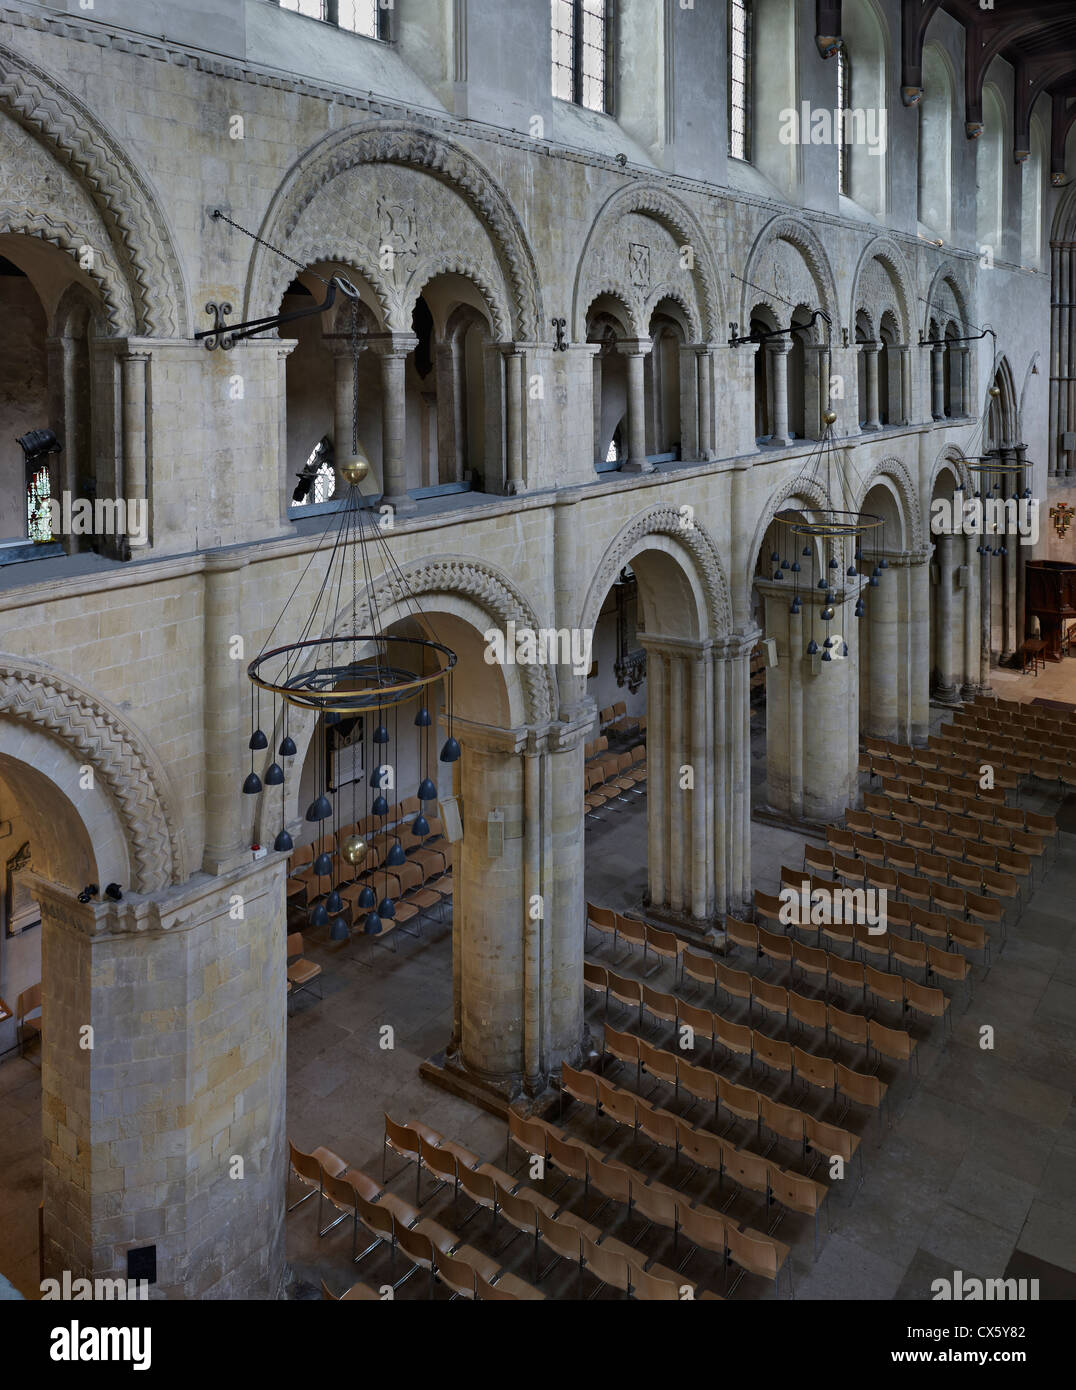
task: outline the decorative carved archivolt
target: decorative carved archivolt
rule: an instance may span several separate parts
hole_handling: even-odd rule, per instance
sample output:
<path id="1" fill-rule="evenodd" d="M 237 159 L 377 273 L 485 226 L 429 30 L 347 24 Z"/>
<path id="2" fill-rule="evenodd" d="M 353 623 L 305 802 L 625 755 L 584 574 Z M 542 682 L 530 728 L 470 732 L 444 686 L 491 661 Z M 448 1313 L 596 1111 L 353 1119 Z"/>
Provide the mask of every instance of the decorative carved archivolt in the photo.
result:
<path id="1" fill-rule="evenodd" d="M 773 281 L 773 266 L 779 260 L 791 276 L 792 289 L 784 298 L 824 309 L 831 317 L 831 341 L 840 342 L 841 316 L 833 273 L 821 242 L 812 230 L 801 220 L 784 214 L 774 217 L 760 232 L 749 256 L 741 299 L 739 323 L 747 325 L 752 307 L 764 302 L 783 325 L 791 307 L 765 295 Z M 809 280 L 802 278 L 801 262 L 808 272 Z M 798 255 L 791 255 L 779 243 L 784 243 Z"/>
<path id="2" fill-rule="evenodd" d="M 664 504 L 652 508 L 633 519 L 615 537 L 589 587 L 581 620 L 581 627 L 594 628 L 606 596 L 623 568 L 645 547 L 646 539 L 651 536 L 667 536 L 685 549 L 693 562 L 707 605 L 707 637 L 723 637 L 732 631 L 732 611 L 729 590 L 717 547 L 710 535 L 696 520 L 691 527 L 685 527 L 680 509 Z"/>
<path id="3" fill-rule="evenodd" d="M 0 715 L 38 726 L 58 739 L 83 762 L 91 765 L 114 799 L 127 841 L 134 876 L 132 890 L 145 894 L 185 880 L 188 870 L 184 834 L 178 817 L 173 813 L 166 773 L 142 736 L 106 705 L 53 672 L 11 656 L 0 656 Z"/>
<path id="4" fill-rule="evenodd" d="M 135 310 L 134 331 L 153 337 L 183 336 L 187 329 L 186 301 L 180 264 L 154 196 L 109 134 L 79 99 L 18 52 L 0 44 L 0 108 L 39 141 L 60 164 L 68 169 L 91 199 L 103 221 L 130 290 Z"/>
<path id="5" fill-rule="evenodd" d="M 277 192 L 260 234 L 275 245 L 289 245 L 289 252 L 303 259 L 290 243 L 304 213 L 341 174 L 364 165 L 396 165 L 420 170 L 454 187 L 481 221 L 512 296 L 512 334 L 521 341 L 540 341 L 545 327 L 537 268 L 520 221 L 509 200 L 475 158 L 455 144 L 402 121 L 357 125 L 327 136 L 304 156 Z M 247 308 L 251 313 L 272 312 L 282 289 L 278 259 L 257 246 L 252 257 L 247 289 Z M 352 238 L 355 210 L 352 206 L 347 221 L 334 226 L 330 220 L 322 229 L 335 245 L 347 247 Z M 326 251 L 312 243 L 308 232 L 304 242 L 317 259 L 325 259 Z M 373 249 L 359 241 L 357 249 L 368 252 Z M 343 259 L 351 260 L 354 253 L 344 249 Z M 420 234 L 423 213 L 419 208 Z"/>

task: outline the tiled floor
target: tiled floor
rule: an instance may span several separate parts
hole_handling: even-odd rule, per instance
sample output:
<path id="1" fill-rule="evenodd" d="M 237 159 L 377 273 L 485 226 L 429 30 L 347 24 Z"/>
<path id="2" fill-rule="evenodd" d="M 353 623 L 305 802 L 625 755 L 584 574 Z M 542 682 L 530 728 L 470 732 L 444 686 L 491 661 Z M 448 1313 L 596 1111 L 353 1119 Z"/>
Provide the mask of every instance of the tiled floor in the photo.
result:
<path id="1" fill-rule="evenodd" d="M 960 1269 L 966 1276 L 1039 1278 L 1042 1298 L 1076 1297 L 1076 1118 L 1072 1102 L 1076 1055 L 1076 842 L 1068 836 L 1064 847 L 988 971 L 975 968 L 972 1004 L 955 1003 L 954 1036 L 943 1046 L 919 1024 L 921 1075 L 915 1083 L 893 1070 L 892 1126 L 879 1133 L 875 1119 L 845 1120 L 865 1135 L 866 1180 L 853 1199 L 850 1182 L 830 1199 L 832 1230 L 813 1259 L 810 1220 L 788 1215 L 775 1234 L 790 1243 L 797 1298 L 836 1299 L 929 1299 L 931 1281 Z M 448 1039 L 451 1020 L 451 934 L 447 925 L 426 927 L 422 941 L 401 938 L 399 954 L 359 939 L 339 947 L 309 941 L 310 954 L 323 964 L 324 998 L 299 997 L 289 1027 L 288 1131 L 299 1147 L 328 1146 L 379 1178 L 383 1110 L 403 1120 L 420 1118 L 494 1162 L 504 1164 L 505 1124 L 419 1078 L 418 1065 Z M 33 1061 L 0 1063 L 0 1172 L 0 1271 L 26 1294 L 36 1289 L 36 1207 L 40 1181 L 39 1073 Z M 319 1240 L 313 1201 L 288 1217 L 292 1297 L 316 1297 L 322 1277 L 339 1293 L 357 1274 L 375 1286 L 401 1276 L 407 1266 L 376 1251 L 354 1270 L 346 1224 Z M 645 885 L 645 805 L 640 800 L 588 829 L 587 895 L 615 907 L 636 907 Z M 492 1233 L 463 1197 L 454 1211 L 450 1193 L 428 1198 L 433 1182 L 423 1179 L 423 1212 L 491 1254 L 509 1237 L 505 1226 Z M 773 891 L 782 862 L 797 863 L 802 837 L 793 831 L 756 824 L 752 843 L 757 887 Z M 531 1279 L 533 1249 L 521 1236 L 501 1256 L 508 1267 Z M 565 1126 L 604 1142 L 610 1128 L 574 1107 L 565 1115 Z M 723 1289 L 723 1274 L 708 1257 L 694 1256 L 687 1272 L 706 1286 Z M 574 1296 L 576 1275 L 562 1264 L 542 1284 L 552 1295 Z M 758 1228 L 770 1224 L 758 1202 L 738 1197 L 731 1212 Z M 642 1244 L 665 1263 L 674 1263 L 667 1239 L 652 1230 Z M 691 1182 L 690 1191 L 722 1206 L 731 1191 Z M 768 1284 L 748 1278 L 736 1298 L 773 1297 Z M 415 1275 L 399 1290 L 399 1297 L 424 1297 L 426 1276 Z M 414 1170 L 393 1180 L 392 1190 L 413 1201 Z M 638 1147 L 630 1155 L 667 1178 L 667 1166 Z M 994 1029 L 993 1049 L 980 1046 L 981 1029 Z M 784 1147 L 773 1156 L 793 1167 L 795 1157 Z M 624 1237 L 635 1240 L 643 1228 L 637 1217 Z M 600 1034 L 601 1018 L 588 1006 L 591 1029 Z M 667 970 L 650 981 L 659 989 L 670 982 Z M 613 1135 L 608 1147 L 623 1155 L 626 1146 Z M 639 973 L 638 957 L 620 969 Z M 737 1142 L 754 1142 L 740 1125 Z"/>

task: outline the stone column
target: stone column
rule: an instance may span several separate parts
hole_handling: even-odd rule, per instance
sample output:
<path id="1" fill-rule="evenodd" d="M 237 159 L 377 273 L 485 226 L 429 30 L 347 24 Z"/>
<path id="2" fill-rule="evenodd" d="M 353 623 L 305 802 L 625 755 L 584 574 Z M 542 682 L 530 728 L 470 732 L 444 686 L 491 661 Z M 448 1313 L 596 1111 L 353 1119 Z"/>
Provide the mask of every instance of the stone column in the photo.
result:
<path id="1" fill-rule="evenodd" d="M 964 379 L 967 368 L 968 350 L 964 345 L 947 348 L 950 356 L 949 409 L 951 418 L 962 418 L 966 412 L 964 392 Z"/>
<path id="2" fill-rule="evenodd" d="M 868 727 L 872 736 L 894 741 L 898 734 L 898 683 L 903 668 L 899 648 L 900 620 L 898 586 L 901 568 L 890 559 L 890 568 L 883 571 L 878 587 L 865 589 L 869 648 L 869 714 Z"/>
<path id="3" fill-rule="evenodd" d="M 808 438 L 821 439 L 825 429 L 823 417 L 830 408 L 830 394 L 831 358 L 829 345 L 806 342 L 804 346 L 805 352 L 805 431 Z"/>
<path id="4" fill-rule="evenodd" d="M 506 451 L 506 479 L 504 491 L 506 495 L 516 495 L 524 491 L 525 486 L 523 472 L 523 369 L 524 355 L 514 344 L 502 345 L 505 369 Z"/>
<path id="5" fill-rule="evenodd" d="M 383 504 L 392 506 L 398 514 L 405 515 L 416 511 L 418 506 L 407 490 L 406 473 L 406 362 L 418 341 L 414 335 L 394 333 L 372 342 L 381 358 L 382 374 L 382 474 L 384 491 Z"/>
<path id="6" fill-rule="evenodd" d="M 60 456 L 51 460 L 52 497 L 60 501 L 65 491 L 74 499 L 79 495 L 78 470 L 81 430 L 87 429 L 89 422 L 80 422 L 78 416 L 77 353 L 79 344 L 70 337 L 50 338 L 47 343 L 50 408 L 50 417 L 55 423 L 56 432 L 63 447 Z M 78 537 L 71 533 L 53 538 L 61 541 L 67 553 L 76 553 L 80 547 Z"/>
<path id="7" fill-rule="evenodd" d="M 716 909 L 742 916 L 753 903 L 751 856 L 751 779 L 749 658 L 761 634 L 757 629 L 735 634 L 713 646 L 713 744 L 715 753 L 712 778 L 714 813 L 713 838 L 715 863 Z"/>
<path id="8" fill-rule="evenodd" d="M 889 347 L 890 358 L 895 363 L 890 380 L 890 401 L 891 423 L 906 425 L 912 421 L 912 371 L 911 352 L 908 344 L 894 344 Z M 899 400 L 894 400 L 894 382 L 899 392 Z"/>
<path id="9" fill-rule="evenodd" d="M 956 682 L 954 676 L 953 653 L 953 536 L 948 533 L 938 533 L 935 538 L 935 560 L 938 574 L 936 608 L 936 655 L 938 674 L 934 697 L 939 703 L 951 705 L 959 702 Z"/>
<path id="10" fill-rule="evenodd" d="M 130 351 L 121 356 L 123 406 L 124 496 L 129 508 L 133 502 L 140 513 L 144 511 L 147 530 L 149 525 L 148 506 L 147 376 L 150 353 L 143 351 Z M 121 554 L 130 554 L 129 538 L 117 536 L 115 542 Z"/>
<path id="11" fill-rule="evenodd" d="M 944 369 L 946 348 L 942 345 L 935 344 L 932 348 L 931 355 L 931 380 L 932 412 L 933 420 L 945 420 L 945 382 Z"/>
<path id="12" fill-rule="evenodd" d="M 462 746 L 461 785 L 466 830 L 458 851 L 454 916 L 458 917 L 460 1050 L 458 1060 L 442 1070 L 425 1068 L 423 1073 L 437 1080 L 450 1073 L 510 1101 L 523 1086 L 533 1096 L 564 1058 L 578 1056 L 582 1035 L 583 845 L 582 762 L 583 724 L 545 729 L 499 729 L 456 718 L 454 727 Z M 493 811 L 504 819 L 491 821 Z"/>
<path id="13" fill-rule="evenodd" d="M 910 579 L 910 601 L 908 618 L 909 653 L 911 669 L 910 692 L 911 741 L 916 744 L 924 743 L 930 732 L 931 645 L 929 549 L 909 555 Z"/>
<path id="14" fill-rule="evenodd" d="M 865 420 L 862 426 L 864 431 L 878 431 L 881 427 L 879 400 L 879 357 L 881 346 L 879 341 L 868 341 L 860 344 L 860 352 L 864 355 L 867 399 L 864 405 Z"/>
<path id="15" fill-rule="evenodd" d="M 178 1300 L 277 1298 L 284 1273 L 286 971 L 283 857 L 274 856 L 212 880 L 201 874 L 158 893 L 80 904 L 73 891 L 34 876 L 31 888 L 42 912 L 42 966 L 47 1024 L 42 1037 L 44 1261 L 45 1277 L 127 1278 L 127 1252 L 134 1247 L 155 1246 L 158 1280 L 150 1295 Z"/>
<path id="16" fill-rule="evenodd" d="M 653 345 L 651 339 L 627 339 L 618 341 L 617 350 L 628 358 L 627 377 L 629 444 L 629 456 L 620 470 L 627 473 L 646 473 L 654 471 L 654 465 L 646 458 L 646 413 L 645 360 L 652 350 Z"/>
<path id="17" fill-rule="evenodd" d="M 1003 582 L 1001 664 L 1007 665 L 1015 662 L 1017 619 L 1017 572 L 1019 556 L 1019 536 L 1009 535 L 1006 530 L 999 541 L 1007 551 L 1001 559 L 1001 573 Z M 1003 481 L 1003 490 L 1006 495 L 1018 495 L 1019 490 L 1015 474 L 1007 474 Z M 1007 446 L 1001 450 L 1002 461 L 1009 466 L 1014 465 L 1018 459 L 1015 447 Z"/>
<path id="18" fill-rule="evenodd" d="M 594 440 L 594 455 L 595 463 L 604 463 L 605 459 L 602 447 L 602 384 L 603 374 L 601 350 L 600 345 L 595 345 L 592 366 L 592 397 Z"/>
<path id="19" fill-rule="evenodd" d="M 993 621 L 992 612 L 993 557 L 988 547 L 987 552 L 981 557 L 980 580 L 980 665 L 981 673 L 980 682 L 983 693 L 989 693 L 991 686 Z"/>
<path id="20" fill-rule="evenodd" d="M 250 685 L 246 675 L 247 660 L 233 656 L 233 639 L 243 636 L 242 582 L 248 557 L 241 554 L 223 552 L 206 560 L 204 571 L 204 658 L 205 722 L 204 726 L 205 832 L 203 870 L 210 874 L 221 874 L 249 861 L 254 797 L 244 796 L 240 788 L 249 769 L 247 724 L 250 706 Z M 266 708 L 264 717 L 271 734 L 271 711 Z"/>
<path id="21" fill-rule="evenodd" d="M 964 591 L 964 604 L 963 681 L 960 692 L 963 700 L 973 699 L 980 691 L 980 633 L 979 567 L 977 549 L 982 537 L 968 534 L 964 539 L 964 563 L 968 576 L 968 583 Z"/>
<path id="22" fill-rule="evenodd" d="M 772 396 L 771 420 L 773 425 L 772 444 L 786 446 L 792 442 L 788 420 L 788 359 L 792 344 L 790 337 L 777 337 L 766 342 L 765 349 L 770 355 L 768 374 Z"/>
<path id="23" fill-rule="evenodd" d="M 960 350 L 960 367 L 961 415 L 965 417 L 971 415 L 972 392 L 971 387 L 971 347 L 963 346 Z"/>
<path id="24" fill-rule="evenodd" d="M 1026 563 L 1028 552 L 1033 556 L 1034 552 L 1032 547 L 1023 545 L 1021 537 L 1013 537 L 1011 548 L 1015 560 L 1016 576 L 1015 615 L 1016 635 L 1016 651 L 1021 652 L 1026 636 Z M 1014 446 L 1016 461 L 1026 465 L 1027 445 L 1022 443 Z M 1021 476 L 1026 487 L 1031 488 L 1031 479 L 1026 471 Z M 1017 494 L 1018 498 L 1021 488 L 1016 483 Z"/>
<path id="25" fill-rule="evenodd" d="M 711 922 L 717 899 L 713 801 L 723 756 L 715 743 L 713 655 L 710 643 L 640 634 L 639 639 L 647 652 L 648 718 L 648 796 L 649 879 L 648 908 L 652 914 L 690 930 L 705 931 Z"/>
<path id="26" fill-rule="evenodd" d="M 697 349 L 699 442 L 699 457 L 703 460 L 709 461 L 716 458 L 716 437 L 713 402 L 713 375 L 714 365 L 711 344 L 706 344 Z"/>

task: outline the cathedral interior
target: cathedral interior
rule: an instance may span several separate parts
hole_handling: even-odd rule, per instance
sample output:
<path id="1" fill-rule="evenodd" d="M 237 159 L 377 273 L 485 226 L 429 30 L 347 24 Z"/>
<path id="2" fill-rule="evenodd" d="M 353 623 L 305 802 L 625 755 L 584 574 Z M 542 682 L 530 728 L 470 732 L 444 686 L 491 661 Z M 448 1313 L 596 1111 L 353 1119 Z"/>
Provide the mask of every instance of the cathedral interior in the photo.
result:
<path id="1" fill-rule="evenodd" d="M 0 1291 L 14 1302 L 125 1288 L 159 1301 L 914 1301 L 1076 1297 L 1076 578 L 1076 18 L 1071 3 L 882 0 L 0 0 L 0 318 L 0 598 Z"/>

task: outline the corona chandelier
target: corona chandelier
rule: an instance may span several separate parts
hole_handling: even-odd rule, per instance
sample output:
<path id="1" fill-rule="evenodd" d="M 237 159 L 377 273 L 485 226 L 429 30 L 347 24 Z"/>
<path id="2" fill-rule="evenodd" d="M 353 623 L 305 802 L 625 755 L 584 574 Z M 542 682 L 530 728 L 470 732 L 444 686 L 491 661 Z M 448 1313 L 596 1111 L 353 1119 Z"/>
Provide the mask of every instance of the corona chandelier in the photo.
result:
<path id="1" fill-rule="evenodd" d="M 962 450 L 958 461 L 964 465 L 976 485 L 972 500 L 982 502 L 1015 500 L 1019 502 L 1032 499 L 1032 490 L 1027 484 L 1027 477 L 1034 464 L 1026 459 L 1006 462 L 1001 448 L 984 449 L 991 405 L 1002 395 L 1000 387 L 993 385 L 988 389 L 988 398 L 982 417 L 977 421 L 966 452 Z M 987 532 L 984 512 L 983 533 L 976 551 L 982 557 L 998 558 L 1007 555 L 1003 532 L 996 547 L 986 544 Z M 963 484 L 958 481 L 954 490 L 958 492 L 963 491 Z"/>
<path id="2" fill-rule="evenodd" d="M 812 606 L 811 633 L 805 653 L 812 657 L 821 652 L 821 661 L 828 662 L 847 655 L 847 643 L 833 636 L 830 625 L 836 615 L 837 589 L 843 579 L 858 580 L 870 563 L 871 571 L 866 588 L 877 588 L 888 563 L 884 554 L 884 517 L 866 512 L 824 507 L 799 511 L 788 509 L 778 512 L 774 519 L 783 535 L 785 555 L 776 548 L 769 557 L 774 566 L 773 580 L 780 582 L 791 576 L 793 592 L 789 612 L 795 616 L 802 611 L 801 582 L 825 594 L 819 617 L 826 627 L 823 643 L 816 641 Z M 833 431 L 838 416 L 830 410 L 823 416 L 824 430 L 820 441 L 792 488 L 805 495 L 822 488 L 826 498 L 840 500 L 853 496 L 852 481 L 835 445 Z M 857 619 L 865 616 L 865 601 L 861 590 L 853 613 Z M 873 560 L 869 560 L 862 549 L 865 536 L 873 540 Z M 852 561 L 845 570 L 847 543 L 854 545 Z"/>
<path id="3" fill-rule="evenodd" d="M 285 824 L 286 766 L 299 752 L 290 730 L 292 708 L 314 712 L 312 744 L 316 792 L 304 815 L 316 828 L 315 875 L 331 883 L 327 895 L 310 911 L 310 926 L 330 926 L 331 940 L 347 940 L 345 895 L 368 935 L 379 935 L 396 910 L 391 894 L 392 871 L 407 862 L 398 825 L 389 832 L 390 793 L 397 785 L 393 758 L 398 755 L 400 717 L 410 718 L 419 732 L 418 810 L 408 828 L 420 841 L 431 833 L 426 809 L 439 798 L 430 751 L 438 695 L 448 734 L 439 757 L 446 764 L 459 760 L 461 747 L 453 735 L 452 680 L 457 655 L 438 639 L 392 554 L 374 506 L 378 494 L 362 492 L 371 470 L 358 439 L 358 308 L 352 318 L 353 356 L 356 373 L 350 456 L 337 463 L 337 475 L 347 488 L 342 509 L 335 514 L 257 656 L 248 666 L 251 694 L 250 771 L 241 790 L 251 796 L 279 787 L 281 823 L 273 850 L 288 853 L 295 847 Z M 371 549 L 376 550 L 392 601 L 406 610 L 408 631 L 389 633 L 383 625 L 374 584 Z M 269 707 L 269 727 L 282 733 L 276 756 L 258 775 L 254 758 L 270 746 L 262 721 L 263 700 Z M 298 600 L 313 563 L 328 548 L 330 558 L 311 605 Z M 333 776 L 331 740 L 354 754 L 350 771 Z M 379 852 L 372 855 L 368 827 L 378 823 Z M 359 623 L 359 601 L 366 595 L 369 623 Z M 276 643 L 277 634 L 292 633 L 291 640 Z"/>

